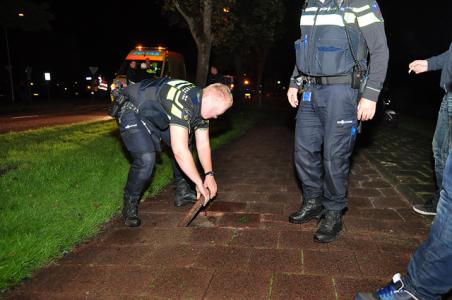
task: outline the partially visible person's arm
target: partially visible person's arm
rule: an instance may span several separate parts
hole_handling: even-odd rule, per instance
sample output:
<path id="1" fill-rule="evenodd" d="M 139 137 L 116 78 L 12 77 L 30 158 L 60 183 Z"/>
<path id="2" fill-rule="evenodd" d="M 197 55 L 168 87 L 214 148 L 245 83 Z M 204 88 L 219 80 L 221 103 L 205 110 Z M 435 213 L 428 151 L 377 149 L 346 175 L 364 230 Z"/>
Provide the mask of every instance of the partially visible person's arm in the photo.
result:
<path id="1" fill-rule="evenodd" d="M 191 152 L 189 148 L 189 140 L 188 129 L 184 127 L 176 125 L 171 125 L 170 127 L 171 147 L 176 160 L 178 164 L 183 171 L 192 181 L 196 186 L 198 190 L 204 197 L 207 202 L 210 197 L 209 193 L 205 187 L 204 188 L 203 182 L 198 172 Z"/>
<path id="2" fill-rule="evenodd" d="M 412 71 L 417 74 L 419 74 L 428 71 L 428 61 L 426 60 L 415 60 L 409 64 L 409 69 L 408 73 L 411 73 Z"/>
<path id="3" fill-rule="evenodd" d="M 296 66 L 295 66 L 291 77 L 287 94 L 288 100 L 290 104 L 293 108 L 296 108 L 297 107 L 299 103 L 298 98 L 298 90 L 299 88 L 295 81 L 295 78 L 299 76 L 299 72 Z"/>
<path id="4" fill-rule="evenodd" d="M 443 69 L 447 62 L 451 49 L 450 49 L 437 56 L 434 56 L 430 58 L 423 60 L 416 60 L 414 61 L 409 64 L 409 73 L 412 71 L 418 74 L 429 71 L 431 71 Z"/>
<path id="5" fill-rule="evenodd" d="M 355 2 L 357 6 L 367 8 L 356 13 L 358 25 L 365 39 L 370 55 L 370 59 L 368 71 L 368 79 L 361 98 L 359 102 L 357 115 L 358 119 L 364 121 L 372 119 L 375 114 L 376 106 L 377 101 L 385 80 L 389 57 L 389 53 L 384 26 L 384 21 L 376 0 L 361 0 Z"/>
<path id="6" fill-rule="evenodd" d="M 209 132 L 208 128 L 200 128 L 195 131 L 196 142 L 196 146 L 199 158 L 200 161 L 205 173 L 213 171 L 211 155 L 211 151 L 209 137 Z M 217 185 L 214 176 L 210 175 L 206 175 L 204 182 L 204 187 L 208 188 L 210 193 L 210 197 L 213 198 L 216 196 L 217 190 Z"/>
<path id="7" fill-rule="evenodd" d="M 449 50 L 437 56 L 433 56 L 433 57 L 427 59 L 428 67 L 428 71 L 440 70 L 441 69 L 444 67 L 448 59 L 449 55 L 449 51 L 451 51 L 450 48 Z"/>

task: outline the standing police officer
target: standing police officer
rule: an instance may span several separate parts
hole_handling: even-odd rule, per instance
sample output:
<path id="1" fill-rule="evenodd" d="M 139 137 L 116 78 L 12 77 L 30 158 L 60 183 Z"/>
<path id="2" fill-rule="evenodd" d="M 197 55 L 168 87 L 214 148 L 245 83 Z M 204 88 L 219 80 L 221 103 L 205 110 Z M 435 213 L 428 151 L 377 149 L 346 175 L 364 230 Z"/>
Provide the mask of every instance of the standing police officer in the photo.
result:
<path id="1" fill-rule="evenodd" d="M 290 105 L 298 108 L 295 135 L 295 165 L 302 184 L 303 194 L 303 202 L 300 210 L 289 217 L 289 222 L 298 224 L 305 223 L 314 218 L 322 218 L 318 229 L 314 236 L 314 241 L 326 243 L 335 240 L 342 228 L 342 214 L 347 205 L 347 187 L 350 159 L 358 129 L 358 120 L 364 121 L 372 119 L 375 113 L 377 100 L 386 75 L 388 59 L 388 51 L 382 16 L 376 0 L 307 0 L 300 19 L 301 38 L 295 42 L 296 56 L 296 63 L 287 95 Z M 301 81 L 303 93 L 299 103 L 297 95 Z M 366 63 L 370 52 L 370 64 Z"/>
<path id="2" fill-rule="evenodd" d="M 116 118 L 119 125 L 121 137 L 133 160 L 130 168 L 126 185 L 124 189 L 124 199 L 123 216 L 125 224 L 132 227 L 139 226 L 141 222 L 138 216 L 138 203 L 151 176 L 155 163 L 156 151 L 161 151 L 160 144 L 161 139 L 170 147 L 177 162 L 181 169 L 196 186 L 198 196 L 203 195 L 207 201 L 216 196 L 217 186 L 212 169 L 211 153 L 209 138 L 209 124 L 208 119 L 216 118 L 232 106 L 232 96 L 227 86 L 220 84 L 214 84 L 201 89 L 188 81 L 166 78 L 151 80 L 144 80 L 139 83 L 127 86 L 123 91 L 125 101 L 121 102 Z M 197 170 L 189 145 L 190 137 L 194 134 L 196 141 L 196 149 L 205 174 L 204 182 Z M 177 180 L 183 174 L 175 174 Z"/>

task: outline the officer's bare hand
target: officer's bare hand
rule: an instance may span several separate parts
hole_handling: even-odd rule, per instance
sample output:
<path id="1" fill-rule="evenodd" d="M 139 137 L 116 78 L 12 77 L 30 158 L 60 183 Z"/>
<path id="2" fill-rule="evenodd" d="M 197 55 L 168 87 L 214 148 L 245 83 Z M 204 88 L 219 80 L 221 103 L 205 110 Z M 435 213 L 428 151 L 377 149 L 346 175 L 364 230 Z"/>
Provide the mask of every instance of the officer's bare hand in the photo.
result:
<path id="1" fill-rule="evenodd" d="M 417 74 L 425 72 L 428 70 L 428 64 L 427 60 L 415 60 L 409 64 L 409 69 L 408 73 L 414 72 Z"/>
<path id="2" fill-rule="evenodd" d="M 216 196 L 217 192 L 217 185 L 213 175 L 212 177 L 209 175 L 205 177 L 204 183 L 204 187 L 208 189 L 210 192 L 210 198 L 214 198 Z"/>
<path id="3" fill-rule="evenodd" d="M 210 200 L 210 193 L 208 189 L 203 186 L 205 185 L 202 184 L 200 184 L 196 186 L 197 195 L 197 199 L 199 199 L 201 195 L 204 197 L 204 207 Z"/>
<path id="4" fill-rule="evenodd" d="M 288 100 L 290 104 L 293 108 L 295 108 L 297 107 L 299 103 L 298 98 L 298 88 L 289 87 L 287 94 Z"/>
<path id="5" fill-rule="evenodd" d="M 371 120 L 374 117 L 376 109 L 376 102 L 374 101 L 369 100 L 365 98 L 361 98 L 358 105 L 357 112 L 357 119 L 363 121 Z"/>

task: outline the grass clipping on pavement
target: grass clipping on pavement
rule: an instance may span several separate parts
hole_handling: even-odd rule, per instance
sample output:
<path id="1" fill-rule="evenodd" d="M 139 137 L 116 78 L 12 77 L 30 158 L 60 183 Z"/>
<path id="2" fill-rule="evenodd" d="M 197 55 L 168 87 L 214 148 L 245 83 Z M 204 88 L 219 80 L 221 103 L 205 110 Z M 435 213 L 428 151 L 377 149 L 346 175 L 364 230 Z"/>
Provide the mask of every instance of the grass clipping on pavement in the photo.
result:
<path id="1" fill-rule="evenodd" d="M 100 229 L 103 224 L 119 213 L 122 206 L 122 191 L 128 173 L 129 161 L 121 143 L 115 121 L 101 122 L 49 128 L 19 133 L 13 133 L 0 135 L 0 290 L 12 287 L 34 270 L 59 257 L 87 238 L 93 237 Z M 229 116 L 233 125 L 216 132 L 214 123 L 211 130 L 213 136 L 211 143 L 213 149 L 240 135 L 254 124 L 256 118 L 242 113 Z M 172 180 L 171 164 L 168 155 L 162 152 L 155 168 L 152 182 L 146 194 L 154 195 Z"/>

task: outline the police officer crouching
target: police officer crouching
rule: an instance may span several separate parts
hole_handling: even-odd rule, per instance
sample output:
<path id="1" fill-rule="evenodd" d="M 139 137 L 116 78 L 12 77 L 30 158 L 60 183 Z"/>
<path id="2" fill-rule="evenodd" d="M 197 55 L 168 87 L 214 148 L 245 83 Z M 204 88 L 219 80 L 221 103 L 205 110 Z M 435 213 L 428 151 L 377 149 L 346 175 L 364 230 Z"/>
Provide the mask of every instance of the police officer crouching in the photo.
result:
<path id="1" fill-rule="evenodd" d="M 131 164 L 126 185 L 124 189 L 124 199 L 123 216 L 125 225 L 132 227 L 139 226 L 141 222 L 138 216 L 138 209 L 139 201 L 152 174 L 156 158 L 156 152 L 161 151 L 160 140 L 164 141 L 171 149 L 178 166 L 174 162 L 173 167 L 177 188 L 175 205 L 180 206 L 194 201 L 198 197 L 191 191 L 187 181 L 183 177 L 183 173 L 195 184 L 198 196 L 203 195 L 206 200 L 205 204 L 217 194 L 217 187 L 212 167 L 211 153 L 209 137 L 209 119 L 216 118 L 232 106 L 233 100 L 229 88 L 222 84 L 214 84 L 202 89 L 189 82 L 183 80 L 164 78 L 145 80 L 126 87 L 115 97 L 116 104 L 110 112 L 116 118 L 120 131 L 121 137 L 132 158 Z M 189 146 L 190 140 L 194 136 L 196 140 L 196 147 L 199 159 L 204 170 L 204 181 L 198 172 Z"/>
<path id="2" fill-rule="evenodd" d="M 301 38 L 295 42 L 296 64 L 287 95 L 290 105 L 298 108 L 295 133 L 295 165 L 303 190 L 303 202 L 300 210 L 289 216 L 290 223 L 303 224 L 315 218 L 322 218 L 319 227 L 314 236 L 314 241 L 326 243 L 335 240 L 342 229 L 342 215 L 347 206 L 347 188 L 350 160 L 359 126 L 359 120 L 363 121 L 370 120 L 374 116 L 377 99 L 385 79 L 389 55 L 382 16 L 376 0 L 306 0 L 300 21 Z M 298 100 L 298 89 L 304 92 Z M 370 63 L 366 60 L 370 52 Z"/>

